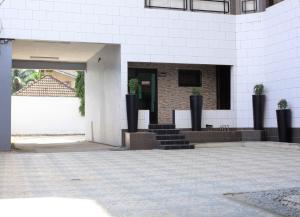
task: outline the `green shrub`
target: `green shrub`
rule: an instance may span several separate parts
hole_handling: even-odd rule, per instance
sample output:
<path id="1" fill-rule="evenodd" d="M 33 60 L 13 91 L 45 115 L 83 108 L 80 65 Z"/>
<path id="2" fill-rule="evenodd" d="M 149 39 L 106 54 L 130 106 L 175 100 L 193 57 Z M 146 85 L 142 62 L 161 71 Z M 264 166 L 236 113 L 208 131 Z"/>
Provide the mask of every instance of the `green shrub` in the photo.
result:
<path id="1" fill-rule="evenodd" d="M 138 79 L 130 79 L 129 82 L 128 86 L 129 84 L 129 93 L 134 95 L 134 93 L 135 95 L 138 87 Z"/>
<path id="2" fill-rule="evenodd" d="M 279 110 L 283 110 L 288 108 L 288 104 L 286 99 L 281 99 L 278 103 L 278 108 Z"/>
<path id="3" fill-rule="evenodd" d="M 76 78 L 75 83 L 76 96 L 80 98 L 80 102 L 79 111 L 82 116 L 85 116 L 85 86 L 84 77 L 84 73 L 85 72 L 81 71 L 76 72 L 78 73 Z"/>
<path id="4" fill-rule="evenodd" d="M 262 84 L 258 84 L 254 86 L 254 94 L 257 95 L 263 95 L 264 89 L 264 85 Z"/>
<path id="5" fill-rule="evenodd" d="M 38 71 L 30 69 L 22 70 L 24 69 L 14 69 L 12 72 L 12 93 L 14 93 L 18 91 L 27 85 L 31 82 L 34 82 L 39 80 L 45 75 L 40 71 Z"/>
<path id="6" fill-rule="evenodd" d="M 201 94 L 202 90 L 200 87 L 194 87 L 192 90 L 192 95 L 197 96 L 201 96 L 202 92 Z"/>

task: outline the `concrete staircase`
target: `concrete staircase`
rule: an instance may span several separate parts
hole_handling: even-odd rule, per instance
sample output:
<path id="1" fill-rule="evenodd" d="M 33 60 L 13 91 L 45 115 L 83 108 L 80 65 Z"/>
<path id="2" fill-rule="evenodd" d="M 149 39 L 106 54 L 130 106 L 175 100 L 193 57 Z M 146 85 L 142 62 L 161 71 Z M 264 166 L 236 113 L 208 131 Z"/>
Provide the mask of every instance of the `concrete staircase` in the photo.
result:
<path id="1" fill-rule="evenodd" d="M 149 127 L 149 132 L 152 132 L 156 134 L 156 138 L 158 146 L 157 148 L 162 149 L 168 150 L 171 149 L 195 149 L 194 145 L 190 144 L 190 142 L 186 140 L 184 135 L 180 134 L 180 130 L 176 129 L 174 124 L 150 124 Z"/>

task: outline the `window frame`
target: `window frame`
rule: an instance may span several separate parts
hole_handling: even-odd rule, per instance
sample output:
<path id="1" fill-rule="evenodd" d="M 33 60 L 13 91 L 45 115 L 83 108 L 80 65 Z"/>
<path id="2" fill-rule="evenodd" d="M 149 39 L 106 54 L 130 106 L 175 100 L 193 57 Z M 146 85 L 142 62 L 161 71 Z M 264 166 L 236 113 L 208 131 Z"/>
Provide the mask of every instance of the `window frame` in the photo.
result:
<path id="1" fill-rule="evenodd" d="M 184 11 L 188 9 L 188 3 L 187 1 L 189 0 L 182 0 L 183 2 L 183 6 L 182 8 L 172 7 L 171 7 L 155 6 L 151 5 L 151 0 L 145 0 L 144 2 L 145 8 L 149 8 L 164 9 L 169 9 L 180 10 L 184 10 Z"/>

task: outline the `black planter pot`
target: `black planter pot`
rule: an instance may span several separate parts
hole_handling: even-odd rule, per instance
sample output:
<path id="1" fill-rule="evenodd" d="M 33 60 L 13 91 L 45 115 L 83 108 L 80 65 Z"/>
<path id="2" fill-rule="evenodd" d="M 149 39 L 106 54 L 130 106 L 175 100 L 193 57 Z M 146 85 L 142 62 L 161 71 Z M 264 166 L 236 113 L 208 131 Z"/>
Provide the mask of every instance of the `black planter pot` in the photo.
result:
<path id="1" fill-rule="evenodd" d="M 278 137 L 280 142 L 291 142 L 291 110 L 289 109 L 285 109 L 283 110 L 276 110 L 277 119 L 278 129 Z"/>
<path id="2" fill-rule="evenodd" d="M 264 123 L 264 117 L 265 99 L 265 95 L 252 95 L 253 113 L 253 117 L 254 129 L 257 130 L 263 130 L 264 126 L 263 121 Z"/>
<path id="3" fill-rule="evenodd" d="M 127 116 L 128 126 L 128 132 L 137 132 L 138 120 L 138 100 L 137 95 L 129 94 L 127 94 L 126 97 Z"/>
<path id="4" fill-rule="evenodd" d="M 201 129 L 201 125 L 202 113 L 203 97 L 201 96 L 197 96 L 193 95 L 191 96 L 190 97 L 190 104 L 191 116 L 192 130 L 195 131 L 200 131 Z"/>

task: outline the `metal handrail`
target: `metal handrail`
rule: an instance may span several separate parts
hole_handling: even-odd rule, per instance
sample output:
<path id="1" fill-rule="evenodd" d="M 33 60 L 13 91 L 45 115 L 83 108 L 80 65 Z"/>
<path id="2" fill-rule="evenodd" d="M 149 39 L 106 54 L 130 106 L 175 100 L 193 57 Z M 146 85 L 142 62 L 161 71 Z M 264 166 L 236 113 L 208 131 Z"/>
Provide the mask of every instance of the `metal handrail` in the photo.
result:
<path id="1" fill-rule="evenodd" d="M 185 10 L 187 10 L 188 5 L 187 4 L 187 0 L 182 0 L 182 7 L 178 8 L 180 7 L 171 7 L 171 4 L 170 7 L 166 7 L 152 4 L 151 5 L 152 1 L 150 0 L 145 0 L 145 7 L 148 8 L 155 8 L 170 9 Z"/>
<path id="2" fill-rule="evenodd" d="M 242 3 L 242 13 L 252 13 L 257 11 L 257 0 L 243 0 Z M 254 9 L 252 10 L 247 10 L 247 2 L 253 2 L 254 6 Z"/>
<path id="3" fill-rule="evenodd" d="M 191 11 L 195 11 L 210 12 L 219 13 L 223 13 L 225 14 L 230 13 L 230 4 L 228 0 L 190 0 L 190 7 Z M 214 10 L 198 9 L 194 8 L 194 3 L 195 1 L 212 2 L 218 2 L 223 4 L 223 10 L 217 11 L 219 10 Z"/>

